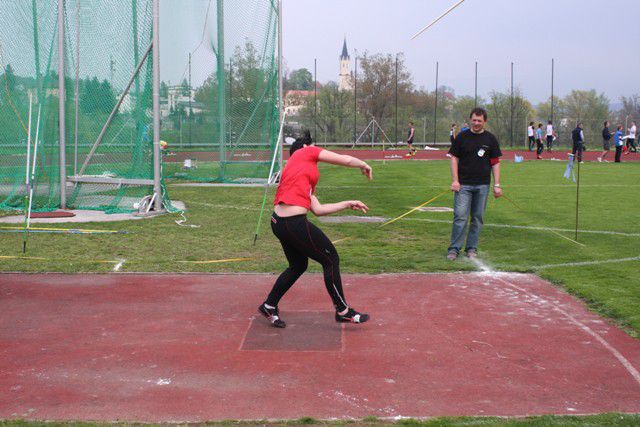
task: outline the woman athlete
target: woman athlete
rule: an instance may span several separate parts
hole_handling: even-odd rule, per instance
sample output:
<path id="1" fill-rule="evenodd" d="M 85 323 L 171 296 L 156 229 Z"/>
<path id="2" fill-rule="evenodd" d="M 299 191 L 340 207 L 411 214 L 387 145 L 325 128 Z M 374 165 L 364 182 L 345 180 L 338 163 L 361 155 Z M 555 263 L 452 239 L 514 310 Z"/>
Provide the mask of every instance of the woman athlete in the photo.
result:
<path id="1" fill-rule="evenodd" d="M 368 207 L 358 199 L 329 204 L 321 204 L 314 194 L 319 177 L 318 162 L 322 162 L 349 167 L 359 168 L 368 179 L 372 180 L 372 169 L 368 164 L 352 156 L 342 155 L 314 146 L 308 130 L 304 136 L 293 143 L 290 149 L 290 157 L 285 166 L 274 200 L 274 212 L 271 219 L 271 226 L 274 234 L 280 241 L 289 265 L 277 279 L 265 302 L 258 309 L 271 323 L 274 327 L 283 328 L 287 325 L 279 316 L 278 304 L 283 296 L 306 270 L 309 257 L 321 264 L 323 268 L 325 286 L 333 302 L 336 312 L 334 319 L 338 322 L 363 323 L 370 319 L 367 314 L 357 312 L 347 304 L 343 291 L 339 267 L 339 256 L 329 238 L 317 227 L 307 220 L 307 214 L 310 210 L 316 216 L 328 215 L 346 209 L 360 210 L 366 214 Z"/>

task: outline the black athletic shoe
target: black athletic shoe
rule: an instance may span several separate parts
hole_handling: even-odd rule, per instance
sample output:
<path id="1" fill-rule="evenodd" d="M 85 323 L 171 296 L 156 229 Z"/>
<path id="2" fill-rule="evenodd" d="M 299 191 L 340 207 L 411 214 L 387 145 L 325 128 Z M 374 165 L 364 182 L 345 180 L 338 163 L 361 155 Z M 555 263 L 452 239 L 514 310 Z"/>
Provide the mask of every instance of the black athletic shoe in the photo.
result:
<path id="1" fill-rule="evenodd" d="M 360 313 L 356 311 L 349 307 L 348 312 L 341 316 L 337 311 L 335 315 L 335 319 L 337 322 L 350 323 L 363 323 L 368 321 L 370 317 L 369 315 L 364 313 Z"/>
<path id="2" fill-rule="evenodd" d="M 272 326 L 279 328 L 285 328 L 286 324 L 279 316 L 279 311 L 277 307 L 273 309 L 265 307 L 264 303 L 259 306 L 258 311 L 271 322 Z"/>

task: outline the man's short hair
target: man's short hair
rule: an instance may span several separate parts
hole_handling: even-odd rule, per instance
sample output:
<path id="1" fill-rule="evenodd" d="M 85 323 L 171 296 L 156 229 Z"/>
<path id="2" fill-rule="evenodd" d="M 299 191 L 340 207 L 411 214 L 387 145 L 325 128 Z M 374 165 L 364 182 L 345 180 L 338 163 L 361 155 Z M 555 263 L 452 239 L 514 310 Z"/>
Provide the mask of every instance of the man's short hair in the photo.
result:
<path id="1" fill-rule="evenodd" d="M 484 109 L 479 107 L 475 107 L 471 112 L 469 116 L 469 118 L 472 118 L 472 116 L 483 116 L 484 120 L 487 121 L 488 115 L 487 111 Z"/>

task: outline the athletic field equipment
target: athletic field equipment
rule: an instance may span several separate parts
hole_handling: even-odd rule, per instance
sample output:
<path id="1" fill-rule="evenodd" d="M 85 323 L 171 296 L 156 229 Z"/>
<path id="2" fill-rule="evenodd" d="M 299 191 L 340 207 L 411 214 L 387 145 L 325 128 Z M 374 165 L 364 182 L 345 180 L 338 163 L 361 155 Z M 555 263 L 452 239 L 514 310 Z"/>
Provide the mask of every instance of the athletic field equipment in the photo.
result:
<path id="1" fill-rule="evenodd" d="M 380 225 L 380 227 L 384 227 L 397 221 L 401 219 L 415 211 L 433 202 L 451 190 L 445 190 L 436 196 L 420 205 L 399 216 L 384 223 Z"/>
<path id="2" fill-rule="evenodd" d="M 30 97 L 34 115 L 37 108 L 42 110 L 38 157 L 36 161 L 32 205 L 33 212 L 64 208 L 101 210 L 110 213 L 135 211 L 133 205 L 145 196 L 154 196 L 153 212 L 165 208 L 173 212 L 162 176 L 199 180 L 243 183 L 264 181 L 275 146 L 280 116 L 279 2 L 266 0 L 192 0 L 161 0 L 140 0 L 118 1 L 103 0 L 9 1 L 0 11 L 3 26 L 0 30 L 0 128 L 0 209 L 24 209 L 24 168 L 30 135 L 27 123 Z M 198 160 L 200 167 L 182 170 L 184 158 Z M 160 39 L 171 45 L 160 66 Z M 160 26 L 160 14 L 171 16 L 171 26 Z M 184 64 L 182 73 L 168 64 Z M 162 158 L 161 150 L 170 147 L 173 151 Z"/>
<path id="3" fill-rule="evenodd" d="M 412 40 L 416 38 L 425 31 L 435 24 L 445 16 L 465 1 L 466 0 L 459 0 L 457 3 L 452 6 L 442 14 L 429 24 L 416 33 L 411 39 Z"/>

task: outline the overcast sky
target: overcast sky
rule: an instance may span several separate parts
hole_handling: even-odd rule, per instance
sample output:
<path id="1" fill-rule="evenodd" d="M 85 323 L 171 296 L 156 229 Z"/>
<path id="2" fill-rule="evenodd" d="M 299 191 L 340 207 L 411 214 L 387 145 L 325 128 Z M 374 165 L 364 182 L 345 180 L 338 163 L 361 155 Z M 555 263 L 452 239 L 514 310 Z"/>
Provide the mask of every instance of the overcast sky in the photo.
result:
<path id="1" fill-rule="evenodd" d="M 514 62 L 515 83 L 529 99 L 535 102 L 546 100 L 550 94 L 551 58 L 555 58 L 555 95 L 564 96 L 572 89 L 595 89 L 606 94 L 612 103 L 618 103 L 621 95 L 640 93 L 640 0 L 467 0 L 442 20 L 415 40 L 410 37 L 456 2 L 452 0 L 283 0 L 283 51 L 288 69 L 308 68 L 312 73 L 314 58 L 318 59 L 318 81 L 337 80 L 338 60 L 345 34 L 353 68 L 354 48 L 359 53 L 403 53 L 416 86 L 432 90 L 435 84 L 435 62 L 440 62 L 440 84 L 454 88 L 457 95 L 474 95 L 474 62 L 479 61 L 479 95 L 485 97 L 490 90 L 508 90 L 510 85 L 510 62 Z"/>

